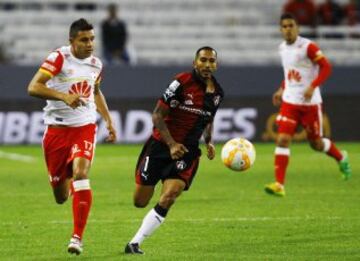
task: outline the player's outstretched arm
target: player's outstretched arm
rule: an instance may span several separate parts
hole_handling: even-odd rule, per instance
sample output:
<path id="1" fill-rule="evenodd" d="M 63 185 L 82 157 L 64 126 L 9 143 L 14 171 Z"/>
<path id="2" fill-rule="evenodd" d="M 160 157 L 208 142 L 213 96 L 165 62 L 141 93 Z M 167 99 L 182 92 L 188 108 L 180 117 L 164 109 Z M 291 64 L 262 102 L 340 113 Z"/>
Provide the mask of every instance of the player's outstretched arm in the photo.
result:
<path id="1" fill-rule="evenodd" d="M 113 125 L 112 119 L 107 105 L 106 100 L 99 87 L 99 83 L 95 85 L 94 94 L 94 98 L 97 109 L 97 110 L 105 121 L 106 122 L 106 126 L 109 132 L 109 135 L 106 141 L 111 142 L 115 142 L 116 140 L 116 131 Z"/>
<path id="2" fill-rule="evenodd" d="M 46 82 L 51 79 L 51 76 L 40 71 L 38 71 L 34 76 L 28 86 L 28 95 L 44 99 L 53 100 L 58 100 L 63 101 L 68 105 L 73 108 L 75 108 L 84 104 L 79 94 L 68 94 L 57 91 L 53 89 L 51 89 L 46 86 Z"/>
<path id="3" fill-rule="evenodd" d="M 152 118 L 154 126 L 159 130 L 161 137 L 163 140 L 168 146 L 170 150 L 170 154 L 172 159 L 178 159 L 182 157 L 186 152 L 188 152 L 187 148 L 182 144 L 176 142 L 171 135 L 165 123 L 165 118 L 169 113 L 169 109 L 162 106 L 158 103 L 155 108 L 152 115 Z"/>

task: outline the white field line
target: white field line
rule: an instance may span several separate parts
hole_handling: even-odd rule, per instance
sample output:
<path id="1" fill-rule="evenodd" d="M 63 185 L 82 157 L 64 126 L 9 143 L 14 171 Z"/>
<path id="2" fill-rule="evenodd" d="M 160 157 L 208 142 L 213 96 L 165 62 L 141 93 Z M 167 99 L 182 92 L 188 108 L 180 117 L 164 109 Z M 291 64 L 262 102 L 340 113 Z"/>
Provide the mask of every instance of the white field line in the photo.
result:
<path id="1" fill-rule="evenodd" d="M 238 222 L 253 222 L 276 221 L 295 221 L 318 220 L 342 220 L 342 217 L 332 216 L 318 217 L 302 216 L 304 217 L 297 216 L 292 217 L 249 217 L 227 218 L 204 218 L 194 219 L 190 218 L 178 219 L 172 219 L 166 220 L 166 223 L 180 222 L 199 223 L 215 223 Z M 49 224 L 73 224 L 72 220 L 69 218 L 69 220 L 54 220 L 42 222 L 24 222 L 20 221 L 16 222 L 0 222 L 0 226 L 19 225 L 26 225 Z M 117 223 L 138 223 L 142 221 L 142 219 L 134 218 L 136 219 L 114 219 L 110 220 L 106 219 L 93 219 L 89 218 L 88 223 L 106 224 Z"/>
<path id="2" fill-rule="evenodd" d="M 0 158 L 8 159 L 10 160 L 26 162 L 30 163 L 36 161 L 36 158 L 31 156 L 19 154 L 17 153 L 10 153 L 3 151 L 0 150 Z"/>

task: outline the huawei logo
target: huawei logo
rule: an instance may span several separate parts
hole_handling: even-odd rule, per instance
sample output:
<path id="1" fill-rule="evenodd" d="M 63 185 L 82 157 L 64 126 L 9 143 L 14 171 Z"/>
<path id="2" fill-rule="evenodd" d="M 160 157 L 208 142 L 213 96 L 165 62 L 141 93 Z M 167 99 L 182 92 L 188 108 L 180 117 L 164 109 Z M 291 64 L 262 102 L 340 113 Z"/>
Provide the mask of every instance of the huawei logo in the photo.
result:
<path id="1" fill-rule="evenodd" d="M 293 80 L 297 82 L 300 82 L 301 80 L 301 76 L 299 72 L 295 70 L 289 70 L 288 75 L 288 79 L 289 81 Z"/>
<path id="2" fill-rule="evenodd" d="M 73 84 L 72 85 L 69 91 L 70 94 L 78 94 L 85 98 L 89 98 L 89 97 L 91 93 L 91 87 L 92 86 L 88 85 L 87 81 L 82 81 L 84 82 L 80 82 Z"/>

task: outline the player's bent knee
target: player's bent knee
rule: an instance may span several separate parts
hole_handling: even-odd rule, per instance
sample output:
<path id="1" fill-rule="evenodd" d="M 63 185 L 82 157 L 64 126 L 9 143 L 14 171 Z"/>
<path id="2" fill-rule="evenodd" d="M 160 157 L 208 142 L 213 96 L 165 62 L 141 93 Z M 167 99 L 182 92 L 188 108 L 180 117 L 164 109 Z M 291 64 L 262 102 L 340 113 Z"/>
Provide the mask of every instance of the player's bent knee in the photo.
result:
<path id="1" fill-rule="evenodd" d="M 56 197 L 55 198 L 56 203 L 61 205 L 62 204 L 63 204 L 67 201 L 68 197 L 62 196 L 58 197 L 60 196 Z"/>
<path id="2" fill-rule="evenodd" d="M 135 207 L 138 208 L 145 208 L 148 204 L 150 200 L 151 199 L 144 199 L 134 198 L 134 202 L 133 202 Z"/>
<path id="3" fill-rule="evenodd" d="M 323 149 L 323 148 L 322 144 L 315 142 L 310 142 L 310 146 L 313 150 L 318 151 L 322 151 Z"/>
<path id="4" fill-rule="evenodd" d="M 134 206 L 137 208 L 145 208 L 148 204 L 148 202 L 140 202 L 134 201 Z"/>
<path id="5" fill-rule="evenodd" d="M 281 147 L 289 147 L 290 141 L 290 139 L 286 138 L 279 138 L 277 141 L 277 145 Z"/>
<path id="6" fill-rule="evenodd" d="M 77 180 L 88 179 L 87 172 L 84 170 L 79 169 L 75 169 L 73 173 L 74 180 Z"/>

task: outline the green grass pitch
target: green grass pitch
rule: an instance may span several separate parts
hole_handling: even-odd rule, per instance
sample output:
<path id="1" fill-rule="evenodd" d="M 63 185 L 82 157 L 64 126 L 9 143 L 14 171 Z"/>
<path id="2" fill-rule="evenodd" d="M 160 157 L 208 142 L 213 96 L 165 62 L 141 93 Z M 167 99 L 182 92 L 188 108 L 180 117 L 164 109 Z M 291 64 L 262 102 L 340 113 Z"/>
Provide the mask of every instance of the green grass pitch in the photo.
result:
<path id="1" fill-rule="evenodd" d="M 165 222 L 142 246 L 146 256 L 127 256 L 123 254 L 124 246 L 135 233 L 148 210 L 156 204 L 159 194 L 159 186 L 149 206 L 144 209 L 136 209 L 132 204 L 132 195 L 134 187 L 134 166 L 141 147 L 133 145 L 98 145 L 94 164 L 90 174 L 93 191 L 93 205 L 84 237 L 84 253 L 78 257 L 69 256 L 66 249 L 72 228 L 71 200 L 63 205 L 56 205 L 49 186 L 40 146 L 0 146 L 0 260 L 109 260 L 360 260 L 360 143 L 339 143 L 338 146 L 348 150 L 353 170 L 353 179 L 343 182 L 336 162 L 324 154 L 313 152 L 307 144 L 293 144 L 287 178 L 285 199 L 266 195 L 263 190 L 265 184 L 273 180 L 273 144 L 255 144 L 257 151 L 257 159 L 253 168 L 243 173 L 232 172 L 224 167 L 220 160 L 220 146 L 217 146 L 217 158 L 211 162 L 203 155 L 198 173 L 189 192 L 183 193 L 169 213 Z"/>

